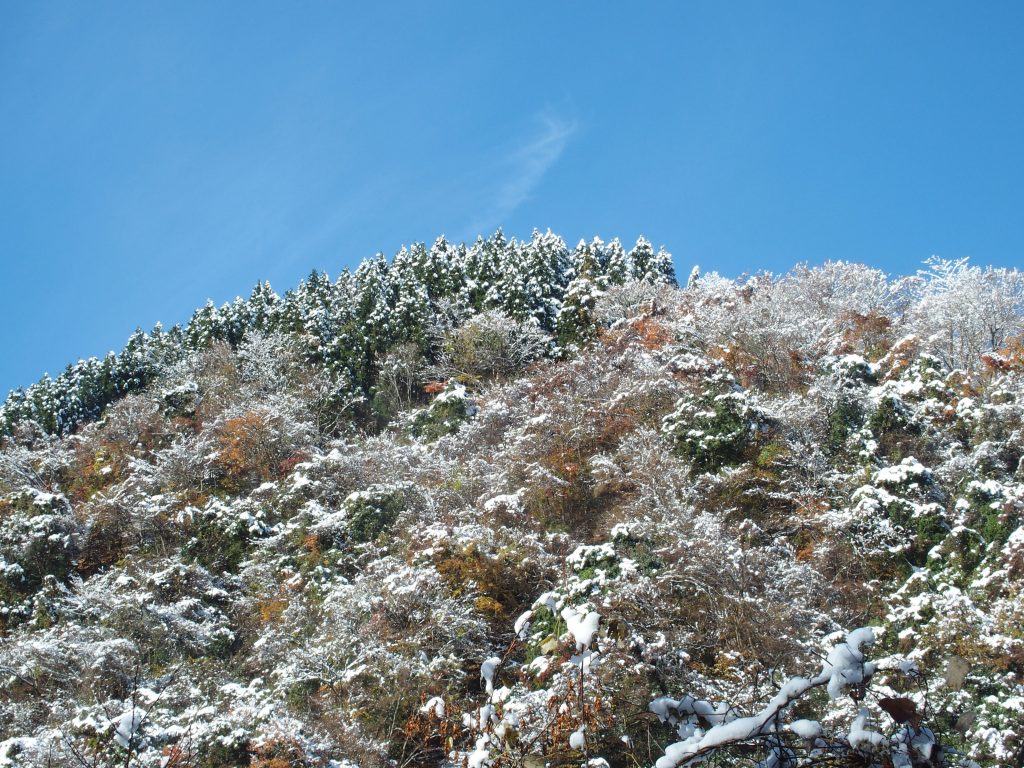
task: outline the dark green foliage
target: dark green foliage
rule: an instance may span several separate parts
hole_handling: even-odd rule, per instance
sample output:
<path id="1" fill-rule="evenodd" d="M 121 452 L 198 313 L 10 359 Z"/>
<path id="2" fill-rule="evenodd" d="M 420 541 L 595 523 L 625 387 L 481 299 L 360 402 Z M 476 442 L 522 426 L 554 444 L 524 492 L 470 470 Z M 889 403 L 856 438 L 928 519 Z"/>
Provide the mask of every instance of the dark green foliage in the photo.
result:
<path id="1" fill-rule="evenodd" d="M 663 248 L 655 252 L 650 242 L 641 236 L 634 247 L 628 255 L 629 271 L 634 279 L 657 283 L 677 284 L 672 263 L 671 257 Z"/>
<path id="2" fill-rule="evenodd" d="M 221 518 L 204 510 L 195 512 L 186 529 L 190 537 L 182 547 L 182 554 L 185 559 L 200 564 L 212 573 L 235 572 L 247 554 L 249 547 L 249 533 L 244 526 Z"/>
<path id="3" fill-rule="evenodd" d="M 762 419 L 755 408 L 751 407 L 744 392 L 735 389 L 731 377 L 717 376 L 698 394 L 680 400 L 676 405 L 676 410 L 664 419 L 662 430 L 673 442 L 676 452 L 692 462 L 695 470 L 713 472 L 725 466 L 735 465 L 743 460 Z"/>
<path id="4" fill-rule="evenodd" d="M 890 396 L 882 399 L 875 410 L 871 414 L 868 421 L 868 426 L 875 435 L 882 435 L 911 430 L 913 429 L 912 417 L 904 404 L 897 398 Z"/>
<path id="5" fill-rule="evenodd" d="M 914 554 L 916 558 L 911 557 L 915 564 L 923 564 L 930 550 L 945 538 L 950 528 L 940 513 L 930 512 L 915 517 L 912 522 L 915 539 Z"/>
<path id="6" fill-rule="evenodd" d="M 161 397 L 163 414 L 168 418 L 192 418 L 195 414 L 198 398 L 198 387 L 191 381 L 189 384 L 176 387 L 163 393 Z"/>
<path id="7" fill-rule="evenodd" d="M 347 538 L 354 543 L 366 543 L 374 540 L 395 522 L 404 505 L 404 495 L 399 489 L 383 488 L 370 488 L 370 489 L 352 494 L 346 500 L 344 506 L 347 514 L 346 531 Z"/>
<path id="8" fill-rule="evenodd" d="M 587 244 L 581 241 L 573 255 L 575 265 L 575 278 L 569 283 L 558 318 L 558 343 L 564 348 L 585 344 L 596 336 L 597 326 L 594 311 L 597 299 L 609 288 L 609 280 L 604 270 L 605 254 L 602 243 L 596 239 L 593 243 Z"/>
<path id="9" fill-rule="evenodd" d="M 0 556 L 5 562 L 4 574 L 0 578 L 4 591 L 11 595 L 28 595 L 36 591 L 47 577 L 55 577 L 61 581 L 66 580 L 73 567 L 77 555 L 76 526 L 70 507 L 63 496 L 52 496 L 27 491 L 0 501 Z"/>
<path id="10" fill-rule="evenodd" d="M 982 513 L 981 518 L 980 531 L 985 540 L 999 544 L 1005 543 L 1009 536 L 1020 524 L 1020 518 L 999 510 L 989 508 Z"/>
<path id="11" fill-rule="evenodd" d="M 885 509 L 889 519 L 907 533 L 910 539 L 906 557 L 914 566 L 923 566 L 927 563 L 929 552 L 946 537 L 950 529 L 939 508 L 935 507 L 924 507 L 918 508 L 901 500 L 896 500 Z"/>
<path id="12" fill-rule="evenodd" d="M 986 542 L 975 530 L 968 528 L 958 528 L 945 537 L 935 550 L 936 558 L 929 563 L 930 568 L 936 572 L 951 566 L 962 576 L 966 587 L 969 578 L 984 560 L 986 551 Z"/>
<path id="13" fill-rule="evenodd" d="M 645 575 L 650 575 L 664 567 L 665 563 L 663 558 L 658 552 L 656 547 L 649 541 L 626 532 L 622 532 L 615 536 L 617 549 L 636 563 L 638 570 Z"/>
<path id="14" fill-rule="evenodd" d="M 909 409 L 898 397 L 890 395 L 882 398 L 867 420 L 867 426 L 878 441 L 880 452 L 894 462 L 918 452 L 918 438 L 921 433 L 921 426 L 915 422 Z"/>
<path id="15" fill-rule="evenodd" d="M 1021 523 L 1021 516 L 1002 495 L 998 484 L 991 485 L 975 481 L 969 484 L 964 496 L 969 503 L 969 513 L 968 518 L 971 524 L 987 542 L 1001 546 L 1006 542 L 1010 535 Z"/>
<path id="16" fill-rule="evenodd" d="M 475 405 L 467 398 L 465 388 L 460 385 L 450 385 L 425 409 L 418 414 L 413 421 L 412 427 L 413 435 L 430 443 L 444 436 L 456 433 L 475 411 Z"/>
<path id="17" fill-rule="evenodd" d="M 215 739 L 203 745 L 198 756 L 198 765 L 202 768 L 225 768 L 229 766 L 237 766 L 250 764 L 251 755 L 246 742 L 237 743 L 229 739 L 221 740 Z"/>
<path id="18" fill-rule="evenodd" d="M 832 453 L 838 453 L 843 449 L 850 435 L 862 426 L 864 419 L 864 413 L 859 403 L 852 399 L 842 397 L 828 413 L 828 447 Z"/>

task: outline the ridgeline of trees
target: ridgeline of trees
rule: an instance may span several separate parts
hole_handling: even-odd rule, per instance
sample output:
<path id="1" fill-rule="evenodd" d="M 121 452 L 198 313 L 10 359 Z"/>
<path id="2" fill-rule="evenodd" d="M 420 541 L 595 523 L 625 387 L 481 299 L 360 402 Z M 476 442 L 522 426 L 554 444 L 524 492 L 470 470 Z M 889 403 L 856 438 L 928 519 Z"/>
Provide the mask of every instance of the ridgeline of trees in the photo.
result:
<path id="1" fill-rule="evenodd" d="M 475 314 L 494 309 L 516 322 L 532 323 L 555 341 L 546 351 L 549 355 L 588 339 L 594 330 L 593 307 L 598 293 L 632 279 L 675 284 L 671 256 L 663 249 L 656 251 L 642 236 L 628 253 L 617 239 L 605 244 L 599 238 L 570 250 L 559 236 L 536 232 L 530 241 L 507 240 L 500 231 L 490 238 L 455 246 L 440 236 L 429 249 L 421 243 L 398 252 L 390 262 L 381 254 L 340 275 L 333 283 L 325 273 L 313 272 L 306 281 L 280 298 L 266 282 L 257 285 L 247 300 L 239 298 L 218 308 L 211 301 L 196 312 L 185 327 L 155 328 L 149 334 L 137 329 L 119 353 L 78 361 L 55 378 L 47 376 L 27 388 L 14 390 L 0 408 L 0 435 L 35 426 L 45 434 L 66 435 L 83 423 L 97 419 L 108 404 L 143 388 L 171 364 L 220 340 L 236 348 L 252 331 L 289 334 L 300 344 L 306 361 L 327 373 L 330 399 L 341 409 L 371 397 L 381 361 L 397 346 L 409 343 L 429 359 L 431 330 L 440 324 L 456 325 Z M 357 410 L 366 417 L 366 407 Z"/>

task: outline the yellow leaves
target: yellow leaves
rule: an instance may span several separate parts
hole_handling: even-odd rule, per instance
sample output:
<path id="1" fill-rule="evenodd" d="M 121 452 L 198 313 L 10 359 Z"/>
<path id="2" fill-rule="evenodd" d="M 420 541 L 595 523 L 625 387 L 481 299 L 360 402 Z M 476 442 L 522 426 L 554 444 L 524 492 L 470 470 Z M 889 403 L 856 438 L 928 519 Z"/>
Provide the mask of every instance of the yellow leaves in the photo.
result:
<path id="1" fill-rule="evenodd" d="M 260 602 L 258 607 L 260 618 L 263 624 L 275 624 L 279 623 L 285 610 L 289 606 L 289 601 L 284 598 L 279 597 L 275 598 L 269 598 Z"/>
<path id="2" fill-rule="evenodd" d="M 265 452 L 264 446 L 271 437 L 265 420 L 259 413 L 249 412 L 242 416 L 227 420 L 219 429 L 216 438 L 219 446 L 218 459 L 229 475 L 238 475 L 252 468 L 261 469 L 258 465 Z"/>
<path id="3" fill-rule="evenodd" d="M 229 490 L 239 490 L 248 484 L 267 481 L 280 474 L 287 464 L 280 461 L 282 457 L 280 441 L 277 426 L 265 413 L 252 411 L 227 420 L 215 430 L 214 436 L 218 447 L 217 462 L 225 478 L 224 485 Z"/>
<path id="4" fill-rule="evenodd" d="M 560 645 L 558 638 L 553 634 L 549 634 L 539 645 L 541 652 L 546 655 L 552 654 L 557 651 Z"/>
<path id="5" fill-rule="evenodd" d="M 521 595 L 529 593 L 531 576 L 524 572 L 514 552 L 500 552 L 495 556 L 491 556 L 472 547 L 460 552 L 448 552 L 441 555 L 435 567 L 448 586 L 453 596 L 459 596 L 469 590 L 477 594 L 473 602 L 477 609 L 495 619 L 507 618 L 522 604 Z"/>
<path id="6" fill-rule="evenodd" d="M 252 752 L 251 768 L 293 768 L 293 766 L 306 764 L 304 749 L 298 740 L 284 737 L 280 737 L 271 740 L 254 748 Z"/>
<path id="7" fill-rule="evenodd" d="M 482 612 L 491 614 L 496 617 L 503 615 L 507 612 L 502 604 L 490 597 L 486 596 L 479 596 L 474 601 L 474 606 Z"/>

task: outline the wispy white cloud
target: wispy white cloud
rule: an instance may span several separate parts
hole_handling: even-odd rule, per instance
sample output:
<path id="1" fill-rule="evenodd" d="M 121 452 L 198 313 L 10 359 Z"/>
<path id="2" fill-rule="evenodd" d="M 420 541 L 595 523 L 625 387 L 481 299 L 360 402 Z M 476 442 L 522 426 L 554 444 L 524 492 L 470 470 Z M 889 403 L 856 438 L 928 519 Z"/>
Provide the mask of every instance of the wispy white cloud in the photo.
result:
<path id="1" fill-rule="evenodd" d="M 540 129 L 531 134 L 526 141 L 515 147 L 495 162 L 492 170 L 493 178 L 499 179 L 498 183 L 481 195 L 482 209 L 471 224 L 465 228 L 465 237 L 471 238 L 479 234 L 487 234 L 505 223 L 507 219 L 521 204 L 527 200 L 541 183 L 547 173 L 562 155 L 577 127 L 575 122 L 548 114 L 539 117 Z"/>

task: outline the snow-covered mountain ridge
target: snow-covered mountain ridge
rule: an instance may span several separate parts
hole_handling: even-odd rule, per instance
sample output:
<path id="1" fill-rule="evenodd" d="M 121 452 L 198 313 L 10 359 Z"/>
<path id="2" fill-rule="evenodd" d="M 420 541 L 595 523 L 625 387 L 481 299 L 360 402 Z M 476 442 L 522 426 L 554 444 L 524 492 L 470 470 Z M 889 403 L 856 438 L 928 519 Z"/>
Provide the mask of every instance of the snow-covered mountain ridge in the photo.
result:
<path id="1" fill-rule="evenodd" d="M 684 287 L 675 284 L 670 257 L 641 239 L 631 250 L 595 239 L 571 249 L 549 232 L 521 243 L 498 236 L 466 247 L 439 241 L 367 262 L 333 282 L 318 274 L 281 298 L 261 284 L 249 300 L 199 310 L 188 327 L 135 335 L 123 351 L 12 394 L 0 413 L 0 765 L 159 766 L 677 766 L 710 759 L 721 765 L 1021 765 L 1024 757 L 1024 280 L 1019 272 L 932 259 L 918 275 L 895 279 L 862 265 L 839 263 L 733 280 L 695 270 Z"/>

